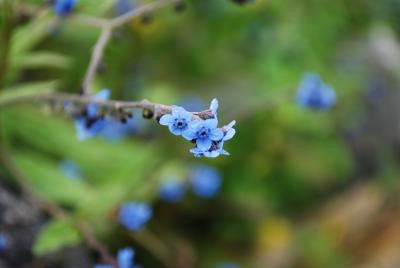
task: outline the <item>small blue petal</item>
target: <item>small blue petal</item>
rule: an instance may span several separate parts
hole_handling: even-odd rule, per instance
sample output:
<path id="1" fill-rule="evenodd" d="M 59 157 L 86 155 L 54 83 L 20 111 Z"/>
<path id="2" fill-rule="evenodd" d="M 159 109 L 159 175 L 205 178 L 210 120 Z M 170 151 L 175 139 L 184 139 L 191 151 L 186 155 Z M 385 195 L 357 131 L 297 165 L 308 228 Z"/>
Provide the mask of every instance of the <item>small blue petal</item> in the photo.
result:
<path id="1" fill-rule="evenodd" d="M 55 2 L 53 8 L 56 15 L 61 16 L 66 16 L 70 14 L 74 8 L 76 4 L 76 0 L 55 0 Z"/>
<path id="2" fill-rule="evenodd" d="M 169 125 L 169 129 L 172 134 L 177 135 L 177 136 L 182 134 L 182 129 L 177 128 L 173 125 Z"/>
<path id="3" fill-rule="evenodd" d="M 211 110 L 215 117 L 217 117 L 217 112 L 219 104 L 218 105 L 218 101 L 215 97 L 211 102 L 210 106 L 210 110 Z"/>
<path id="4" fill-rule="evenodd" d="M 208 119 L 203 121 L 204 126 L 210 129 L 212 129 L 216 128 L 218 124 L 218 120 L 216 119 Z"/>
<path id="5" fill-rule="evenodd" d="M 192 140 L 196 138 L 197 136 L 196 130 L 192 129 L 189 127 L 188 129 L 183 132 L 182 131 L 182 135 L 185 139 L 189 140 Z"/>
<path id="6" fill-rule="evenodd" d="M 169 114 L 166 114 L 164 115 L 160 118 L 159 124 L 167 126 L 173 124 L 174 120 L 175 117 L 173 115 Z"/>
<path id="7" fill-rule="evenodd" d="M 207 139 L 209 138 L 205 139 L 197 139 L 196 142 L 197 146 L 199 149 L 204 151 L 209 150 L 212 144 L 212 143 L 211 139 Z"/>
<path id="8" fill-rule="evenodd" d="M 211 140 L 217 141 L 221 140 L 224 136 L 224 134 L 222 130 L 216 128 L 211 130 L 209 136 Z"/>

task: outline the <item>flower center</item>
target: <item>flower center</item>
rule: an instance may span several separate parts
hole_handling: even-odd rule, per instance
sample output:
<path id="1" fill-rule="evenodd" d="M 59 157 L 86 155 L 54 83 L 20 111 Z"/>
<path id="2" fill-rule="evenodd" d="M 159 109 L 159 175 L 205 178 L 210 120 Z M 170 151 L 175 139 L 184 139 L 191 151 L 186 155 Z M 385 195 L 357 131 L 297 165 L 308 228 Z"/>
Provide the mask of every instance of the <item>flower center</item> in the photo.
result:
<path id="1" fill-rule="evenodd" d="M 198 137 L 200 138 L 204 138 L 208 137 L 209 133 L 209 129 L 202 127 L 204 128 L 201 128 L 198 132 Z"/>
<path id="2" fill-rule="evenodd" d="M 186 125 L 186 123 L 184 119 L 175 119 L 175 126 L 180 129 L 184 128 Z"/>

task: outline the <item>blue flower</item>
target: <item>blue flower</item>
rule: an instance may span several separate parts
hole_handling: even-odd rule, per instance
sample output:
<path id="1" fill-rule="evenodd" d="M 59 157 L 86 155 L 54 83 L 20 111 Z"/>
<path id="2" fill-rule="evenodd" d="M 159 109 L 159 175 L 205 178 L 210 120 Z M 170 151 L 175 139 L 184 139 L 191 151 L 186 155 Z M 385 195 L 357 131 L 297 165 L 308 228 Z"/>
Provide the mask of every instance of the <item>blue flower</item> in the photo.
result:
<path id="1" fill-rule="evenodd" d="M 66 16 L 70 14 L 76 5 L 77 0 L 55 0 L 55 2 L 53 8 L 56 15 L 61 16 Z"/>
<path id="2" fill-rule="evenodd" d="M 106 125 L 101 131 L 100 135 L 110 141 L 114 142 L 118 142 L 130 135 L 138 133 L 144 130 L 144 121 L 142 117 L 136 116 L 130 118 L 124 123 L 121 122 L 112 117 L 108 116 L 105 119 Z"/>
<path id="3" fill-rule="evenodd" d="M 81 179 L 82 177 L 81 171 L 78 165 L 72 160 L 66 159 L 62 161 L 61 161 L 59 165 L 60 170 L 62 171 L 64 175 L 70 179 L 76 180 L 77 179 Z"/>
<path id="4" fill-rule="evenodd" d="M 189 123 L 192 119 L 192 114 L 186 111 L 184 108 L 180 107 L 174 107 L 172 110 L 172 114 L 167 114 L 163 115 L 160 119 L 160 124 L 163 125 L 168 126 L 171 133 L 175 135 L 183 135 L 183 134 L 187 129 L 188 131 Z"/>
<path id="5" fill-rule="evenodd" d="M 233 263 L 232 263 L 224 262 L 226 263 L 222 263 L 217 266 L 217 268 L 239 268 L 239 266 Z"/>
<path id="6" fill-rule="evenodd" d="M 118 268 L 133 268 L 133 260 L 135 253 L 133 249 L 131 248 L 125 248 L 118 251 L 117 259 L 118 261 Z"/>
<path id="7" fill-rule="evenodd" d="M 124 15 L 130 11 L 135 8 L 136 4 L 135 5 L 135 1 L 131 0 L 117 0 L 115 4 L 115 11 L 118 16 Z"/>
<path id="8" fill-rule="evenodd" d="M 141 229 L 147 222 L 152 216 L 152 209 L 149 205 L 145 203 L 135 202 L 130 202 L 128 203 L 124 203 L 121 207 L 119 211 L 119 221 L 124 227 L 130 231 L 137 231 Z"/>
<path id="9" fill-rule="evenodd" d="M 165 201 L 171 203 L 175 203 L 181 200 L 184 196 L 186 191 L 185 186 L 183 182 L 176 179 L 170 179 L 162 182 L 160 188 L 160 197 Z"/>
<path id="10" fill-rule="evenodd" d="M 219 156 L 220 155 L 230 155 L 227 151 L 223 149 L 224 142 L 228 140 L 232 139 L 236 132 L 236 130 L 232 127 L 235 125 L 236 121 L 232 121 L 232 122 L 222 128 L 223 135 L 222 139 L 216 142 L 213 142 L 211 147 L 207 150 L 201 150 L 200 148 L 196 147 L 191 149 L 190 152 L 192 152 L 196 157 L 200 157 L 205 156 L 205 157 L 214 158 Z"/>
<path id="11" fill-rule="evenodd" d="M 221 187 L 222 181 L 220 174 L 216 169 L 211 167 L 205 166 L 198 166 L 193 169 L 190 176 L 191 185 L 194 193 L 200 197 L 206 198 L 210 198 L 216 195 Z"/>
<path id="12" fill-rule="evenodd" d="M 86 109 L 86 114 L 75 117 L 75 124 L 76 132 L 78 140 L 83 140 L 97 136 L 102 130 L 106 127 L 107 123 L 103 116 L 98 115 L 98 106 L 94 104 L 89 104 Z M 108 100 L 110 96 L 110 93 L 108 89 L 103 89 L 94 96 L 92 98 L 96 100 Z"/>
<path id="13" fill-rule="evenodd" d="M 201 120 L 191 121 L 189 124 L 189 128 L 183 134 L 184 138 L 191 140 L 195 140 L 198 148 L 203 151 L 209 150 L 214 140 L 215 141 L 220 141 L 223 137 L 223 131 L 217 128 L 218 123 L 217 119 L 209 119 L 205 120 Z"/>
<path id="14" fill-rule="evenodd" d="M 322 111 L 330 109 L 336 102 L 336 94 L 333 88 L 323 83 L 318 74 L 312 73 L 306 73 L 298 89 L 297 96 L 297 102 L 300 106 L 307 107 Z"/>
<path id="15" fill-rule="evenodd" d="M 4 251 L 7 247 L 7 241 L 6 237 L 2 234 L 0 232 L 0 252 Z"/>

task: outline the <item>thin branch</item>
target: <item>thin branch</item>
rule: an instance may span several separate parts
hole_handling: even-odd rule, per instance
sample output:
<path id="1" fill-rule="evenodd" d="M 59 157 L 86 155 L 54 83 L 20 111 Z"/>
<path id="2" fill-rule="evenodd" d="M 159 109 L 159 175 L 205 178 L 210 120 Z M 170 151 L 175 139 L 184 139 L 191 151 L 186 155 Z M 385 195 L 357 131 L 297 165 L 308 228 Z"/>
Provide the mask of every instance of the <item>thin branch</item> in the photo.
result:
<path id="1" fill-rule="evenodd" d="M 157 122 L 161 116 L 165 114 L 171 113 L 174 106 L 170 106 L 151 102 L 146 100 L 127 102 L 129 101 L 106 100 L 98 100 L 92 97 L 73 94 L 69 94 L 56 92 L 46 92 L 33 95 L 17 96 L 4 102 L 0 102 L 0 108 L 19 103 L 36 101 L 39 102 L 46 102 L 63 104 L 67 102 L 74 105 L 79 105 L 86 106 L 89 104 L 94 104 L 100 108 L 111 110 L 129 110 L 135 108 L 143 109 L 151 111 L 154 115 L 153 117 Z M 199 120 L 203 120 L 215 117 L 211 110 L 208 109 L 200 112 L 192 112 L 193 116 Z"/>
<path id="2" fill-rule="evenodd" d="M 95 75 L 100 62 L 103 56 L 103 54 L 104 50 L 110 39 L 112 31 L 111 26 L 110 28 L 107 24 L 106 26 L 102 28 L 102 31 L 100 36 L 94 48 L 90 62 L 82 85 L 84 95 L 90 95 L 91 89 L 91 84 Z"/>
<path id="3" fill-rule="evenodd" d="M 180 0 L 160 0 L 155 2 L 144 5 L 130 11 L 118 17 L 112 19 L 106 20 L 93 18 L 91 17 L 73 16 L 70 18 L 75 18 L 75 20 L 80 21 L 92 26 L 100 27 L 102 30 L 101 34 L 98 40 L 95 45 L 88 68 L 84 78 L 82 87 L 84 95 L 91 95 L 91 85 L 102 57 L 103 57 L 103 52 L 109 41 L 113 30 L 117 27 L 121 26 L 126 23 L 130 21 L 134 18 L 150 12 L 152 12 L 165 6 L 178 2 Z"/>

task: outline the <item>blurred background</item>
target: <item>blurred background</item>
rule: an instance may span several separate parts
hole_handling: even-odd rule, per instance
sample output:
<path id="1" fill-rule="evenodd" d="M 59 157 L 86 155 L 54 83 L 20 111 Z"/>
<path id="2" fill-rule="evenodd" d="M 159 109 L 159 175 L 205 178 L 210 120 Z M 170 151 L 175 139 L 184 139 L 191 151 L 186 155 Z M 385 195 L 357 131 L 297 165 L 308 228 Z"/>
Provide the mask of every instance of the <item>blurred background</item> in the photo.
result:
<path id="1" fill-rule="evenodd" d="M 236 120 L 236 136 L 224 146 L 231 155 L 214 158 L 195 158 L 189 153 L 190 143 L 170 134 L 167 128 L 142 118 L 141 112 L 136 110 L 128 128 L 83 141 L 77 139 L 73 120 L 49 104 L 30 103 L 2 105 L 17 96 L 31 95 L 52 89 L 72 93 L 79 92 L 91 53 L 100 31 L 71 18 L 56 16 L 50 4 L 40 0 L 2 0 L 0 6 L 0 128 L 1 132 L 0 197 L 0 267 L 90 267 L 103 261 L 76 223 L 82 223 L 114 256 L 120 248 L 128 246 L 135 248 L 135 261 L 145 267 L 241 267 L 270 268 L 291 267 L 318 268 L 340 267 L 373 268 L 400 267 L 400 158 L 400 93 L 400 0 L 303 0 L 299 1 L 279 0 L 230 1 L 226 0 L 187 0 L 184 7 L 170 6 L 133 20 L 113 34 L 94 82 L 94 89 L 110 88 L 112 99 L 127 100 L 145 99 L 169 105 L 181 105 L 191 112 L 207 109 L 212 98 L 218 98 L 220 105 L 219 116 L 220 126 Z M 336 89 L 337 103 L 329 112 L 300 107 L 296 102 L 296 91 L 305 72 L 317 72 L 323 81 Z M 153 208 L 152 217 L 141 231 L 129 232 L 117 221 L 120 204 L 132 201 L 145 202 Z M 79 0 L 73 14 L 110 18 L 122 13 L 116 0 Z M 185 194 L 174 200 L 163 197 L 160 187 L 170 180 L 182 183 Z M 192 179 L 199 170 L 208 169 L 218 182 L 198 186 Z M 130 1 L 131 8 L 150 1 Z M 206 187 L 206 195 L 197 188 Z"/>

